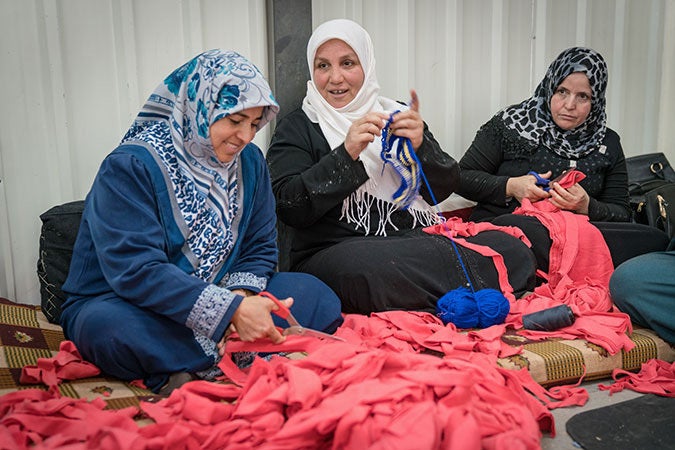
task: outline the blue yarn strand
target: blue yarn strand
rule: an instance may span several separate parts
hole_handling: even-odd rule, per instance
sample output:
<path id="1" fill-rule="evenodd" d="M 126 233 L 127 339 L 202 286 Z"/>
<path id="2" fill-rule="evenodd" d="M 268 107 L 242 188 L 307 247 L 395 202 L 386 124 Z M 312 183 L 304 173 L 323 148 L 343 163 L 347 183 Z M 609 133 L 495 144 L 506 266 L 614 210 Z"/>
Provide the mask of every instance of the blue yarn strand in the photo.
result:
<path id="1" fill-rule="evenodd" d="M 449 229 L 444 221 L 448 236 L 467 281 L 468 287 L 460 287 L 448 292 L 437 301 L 436 309 L 438 317 L 446 324 L 450 322 L 460 328 L 484 328 L 494 325 L 503 323 L 510 310 L 510 304 L 502 292 L 495 289 L 483 289 L 476 292 L 470 278 L 466 267 L 454 239 L 450 236 Z M 413 176 L 417 176 L 423 180 L 434 204 L 439 217 L 443 218 L 433 191 L 424 172 L 420 161 L 416 154 L 409 138 L 403 138 L 393 135 L 391 137 L 398 141 L 397 156 L 401 145 L 406 146 L 413 161 L 412 168 Z M 382 137 L 383 156 L 390 143 L 388 132 L 393 116 L 400 111 L 396 111 L 390 115 L 388 121 L 383 130 Z M 393 196 L 397 198 L 407 186 L 405 179 L 402 174 L 402 185 Z M 414 193 L 417 194 L 418 186 Z M 409 203 L 413 199 L 408 199 Z"/>

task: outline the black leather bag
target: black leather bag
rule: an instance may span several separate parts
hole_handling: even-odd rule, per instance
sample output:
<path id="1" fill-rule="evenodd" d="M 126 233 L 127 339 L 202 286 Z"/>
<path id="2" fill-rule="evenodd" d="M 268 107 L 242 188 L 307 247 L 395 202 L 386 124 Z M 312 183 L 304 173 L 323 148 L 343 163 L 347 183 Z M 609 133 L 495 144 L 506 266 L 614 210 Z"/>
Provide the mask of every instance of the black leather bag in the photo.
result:
<path id="1" fill-rule="evenodd" d="M 671 238 L 675 237 L 675 183 L 669 182 L 664 182 L 659 186 L 652 189 L 643 194 L 631 196 L 631 205 L 633 209 L 634 222 L 647 224 L 665 231 Z"/>
<path id="2" fill-rule="evenodd" d="M 40 285 L 41 303 L 42 312 L 51 323 L 59 324 L 61 312 L 61 305 L 67 299 L 61 288 L 67 277 L 75 241 L 80 225 L 84 205 L 84 201 L 75 201 L 52 207 L 39 216 L 42 222 L 41 232 L 39 240 L 39 252 L 37 264 L 37 273 Z"/>
<path id="3" fill-rule="evenodd" d="M 634 195 L 643 194 L 654 188 L 659 186 L 665 182 L 675 182 L 675 172 L 667 159 L 663 153 L 650 153 L 626 158 L 629 186 L 629 191 L 630 195 Z"/>
<path id="4" fill-rule="evenodd" d="M 675 172 L 663 153 L 652 153 L 626 158 L 628 174 L 630 200 L 634 222 L 646 224 L 665 231 L 671 238 L 675 236 Z"/>

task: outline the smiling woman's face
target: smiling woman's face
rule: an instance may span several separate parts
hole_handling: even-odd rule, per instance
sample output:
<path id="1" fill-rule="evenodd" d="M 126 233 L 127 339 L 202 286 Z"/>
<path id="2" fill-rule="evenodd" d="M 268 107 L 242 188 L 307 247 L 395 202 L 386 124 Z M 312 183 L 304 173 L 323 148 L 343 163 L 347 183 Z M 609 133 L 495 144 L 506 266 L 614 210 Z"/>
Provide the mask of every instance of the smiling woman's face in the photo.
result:
<path id="1" fill-rule="evenodd" d="M 233 160 L 236 155 L 255 137 L 257 127 L 261 120 L 264 107 L 260 106 L 246 109 L 236 113 L 227 116 L 217 121 L 210 126 L 209 131 L 211 142 L 217 158 L 220 162 L 227 163 Z"/>
<path id="2" fill-rule="evenodd" d="M 331 106 L 337 109 L 345 106 L 353 100 L 363 85 L 365 77 L 364 72 L 358 57 L 352 48 L 342 40 L 332 39 L 322 44 L 317 50 L 314 58 L 313 71 L 313 79 L 318 91 Z"/>

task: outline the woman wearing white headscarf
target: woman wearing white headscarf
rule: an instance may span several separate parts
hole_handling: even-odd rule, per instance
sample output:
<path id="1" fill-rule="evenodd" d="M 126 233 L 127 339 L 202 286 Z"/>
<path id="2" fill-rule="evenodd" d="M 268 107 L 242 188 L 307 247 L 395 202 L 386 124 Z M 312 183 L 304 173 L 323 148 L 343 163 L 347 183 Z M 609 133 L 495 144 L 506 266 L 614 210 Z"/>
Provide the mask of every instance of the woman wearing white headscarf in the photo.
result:
<path id="1" fill-rule="evenodd" d="M 434 199 L 443 200 L 459 185 L 458 163 L 441 149 L 421 117 L 417 95 L 412 90 L 409 106 L 379 95 L 372 41 L 367 32 L 352 20 L 337 19 L 319 25 L 310 38 L 307 49 L 307 59 L 311 75 L 302 107 L 284 117 L 277 126 L 267 155 L 280 223 L 282 256 L 287 252 L 288 260 L 281 267 L 316 275 L 334 289 L 341 299 L 344 312 L 366 313 L 398 309 L 434 312 L 436 301 L 447 292 L 466 283 L 451 243 L 447 238 L 424 234 L 421 228 L 440 222 L 434 207 Z M 517 293 L 531 287 L 534 271 L 529 250 L 518 240 L 498 231 L 490 231 L 471 238 L 502 253 L 508 266 L 519 266 L 510 273 L 510 282 Z M 500 288 L 492 259 L 462 248 L 462 257 L 470 268 L 475 286 Z M 402 167 L 391 152 L 383 154 L 382 133 L 388 118 L 397 111 L 388 129 L 389 134 L 409 140 L 418 159 L 412 166 Z M 433 192 L 414 175 L 422 169 Z"/>
<path id="2" fill-rule="evenodd" d="M 267 168 L 261 150 L 251 142 L 257 131 L 274 118 L 279 108 L 265 79 L 253 64 L 235 52 L 213 50 L 202 53 L 171 73 L 153 92 L 119 145 L 103 162 L 88 194 L 68 276 L 62 290 L 69 295 L 60 318 L 66 337 L 74 342 L 81 354 L 104 372 L 125 380 L 143 379 L 148 388 L 166 394 L 181 383 L 194 378 L 214 378 L 228 328 L 236 330 L 243 341 L 266 338 L 278 343 L 285 339 L 275 327 L 288 324 L 270 313 L 277 306 L 259 293 L 265 289 L 283 300 L 303 325 L 333 333 L 342 320 L 339 300 L 323 282 L 305 274 L 275 272 L 277 257 L 275 209 Z"/>

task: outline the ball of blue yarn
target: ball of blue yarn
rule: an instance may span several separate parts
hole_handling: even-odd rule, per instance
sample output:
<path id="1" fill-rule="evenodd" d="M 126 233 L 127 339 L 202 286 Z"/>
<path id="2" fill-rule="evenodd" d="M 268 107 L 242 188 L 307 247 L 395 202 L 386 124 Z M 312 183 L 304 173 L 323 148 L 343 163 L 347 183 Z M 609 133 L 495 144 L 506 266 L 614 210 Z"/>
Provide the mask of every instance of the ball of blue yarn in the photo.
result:
<path id="1" fill-rule="evenodd" d="M 450 322 L 459 328 L 485 328 L 497 324 L 503 323 L 510 309 L 510 304 L 501 292 L 494 289 L 484 289 L 474 292 L 465 287 L 460 287 L 447 293 L 437 301 L 436 309 L 437 315 L 445 324 Z"/>
<path id="2" fill-rule="evenodd" d="M 461 287 L 450 291 L 440 298 L 436 303 L 437 316 L 446 324 L 451 322 L 460 328 L 475 328 L 478 324 L 478 308 L 472 291 L 465 287 Z"/>
<path id="3" fill-rule="evenodd" d="M 485 328 L 494 325 L 503 323 L 510 310 L 510 303 L 500 291 L 493 289 L 483 289 L 475 292 L 475 299 L 477 304 L 477 308 L 479 312 L 478 327 Z"/>

